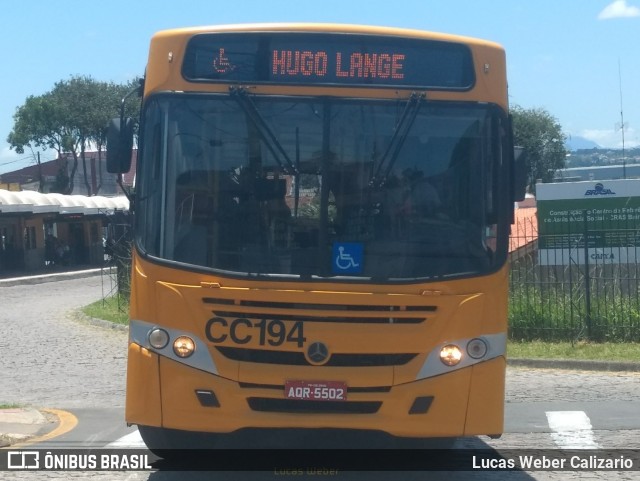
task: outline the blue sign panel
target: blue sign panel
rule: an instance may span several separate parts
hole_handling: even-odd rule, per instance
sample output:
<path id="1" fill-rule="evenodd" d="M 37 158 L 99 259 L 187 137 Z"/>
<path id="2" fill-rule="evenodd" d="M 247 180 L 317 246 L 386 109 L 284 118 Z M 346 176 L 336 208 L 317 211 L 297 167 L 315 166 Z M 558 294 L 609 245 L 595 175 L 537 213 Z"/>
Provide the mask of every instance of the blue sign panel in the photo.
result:
<path id="1" fill-rule="evenodd" d="M 334 243 L 332 258 L 333 260 L 332 265 L 333 273 L 338 275 L 347 274 L 358 274 L 362 273 L 363 267 L 363 243 Z"/>

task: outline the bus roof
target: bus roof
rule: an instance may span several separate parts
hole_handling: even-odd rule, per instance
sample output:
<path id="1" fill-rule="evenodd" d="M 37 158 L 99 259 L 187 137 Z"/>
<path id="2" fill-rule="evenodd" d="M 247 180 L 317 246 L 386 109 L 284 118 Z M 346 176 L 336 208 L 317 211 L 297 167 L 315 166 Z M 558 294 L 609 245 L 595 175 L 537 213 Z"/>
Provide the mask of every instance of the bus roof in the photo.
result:
<path id="1" fill-rule="evenodd" d="M 462 43 L 492 48 L 503 49 L 501 45 L 495 42 L 466 36 L 421 30 L 392 27 L 350 24 L 328 23 L 306 23 L 257 23 L 216 25 L 170 29 L 157 32 L 153 37 L 174 36 L 191 36 L 202 33 L 225 32 L 318 32 L 354 34 L 382 35 L 418 38 Z"/>
<path id="2" fill-rule="evenodd" d="M 353 95 L 353 88 L 359 88 L 358 95 L 362 97 L 389 98 L 409 97 L 414 90 L 429 91 L 430 99 L 497 103 L 507 110 L 506 56 L 503 47 L 497 43 L 475 38 L 413 29 L 332 23 L 249 23 L 243 24 L 192 27 L 158 31 L 151 40 L 144 93 L 145 97 L 153 92 L 174 91 L 227 92 L 229 83 L 250 84 L 255 87 L 252 93 L 274 95 Z M 235 53 L 241 59 L 259 58 L 256 54 L 261 46 L 258 37 L 273 34 L 274 38 L 285 39 L 289 33 L 306 37 L 301 44 L 306 50 L 300 50 L 300 55 L 315 52 L 319 56 L 327 53 L 310 47 L 309 39 L 317 33 L 336 37 L 326 44 L 317 39 L 323 47 L 331 49 L 331 74 L 310 76 L 297 75 L 295 67 L 290 71 L 267 74 L 271 70 L 260 64 L 258 69 L 247 66 L 241 69 L 216 67 L 216 61 L 228 62 L 226 47 L 207 40 L 219 34 L 229 42 L 233 35 L 247 33 L 247 45 L 254 45 L 247 50 L 245 45 Z M 403 51 L 396 53 L 398 63 L 392 65 L 391 77 L 385 72 L 361 74 L 355 58 L 353 74 L 345 75 L 346 68 L 351 73 L 351 64 L 341 63 L 338 38 L 345 35 L 346 54 L 358 41 L 356 37 L 372 36 L 370 41 L 381 46 L 378 69 L 382 69 L 383 57 L 390 58 L 384 42 L 385 36 L 392 40 L 388 44 L 419 51 L 421 41 L 432 46 L 420 61 L 415 55 L 410 62 Z M 277 50 L 280 56 L 295 54 L 299 49 L 290 48 Z M 445 69 L 435 68 L 444 54 L 450 61 L 442 64 Z M 402 69 L 402 81 L 394 82 Z M 260 72 L 257 78 L 246 72 Z M 353 43 L 348 42 L 350 34 L 355 38 Z M 376 54 L 362 51 L 363 56 Z M 351 56 L 345 58 L 345 62 L 351 62 Z M 372 83 L 374 76 L 381 81 Z M 277 61 L 289 65 L 279 57 Z M 359 81 L 367 76 L 366 83 Z"/>

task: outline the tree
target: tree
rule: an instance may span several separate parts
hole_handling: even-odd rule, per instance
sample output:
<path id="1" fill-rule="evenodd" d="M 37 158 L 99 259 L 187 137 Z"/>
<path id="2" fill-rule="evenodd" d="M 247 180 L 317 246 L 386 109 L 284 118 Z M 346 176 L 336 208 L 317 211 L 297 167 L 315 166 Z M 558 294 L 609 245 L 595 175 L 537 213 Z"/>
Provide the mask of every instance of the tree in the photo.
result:
<path id="1" fill-rule="evenodd" d="M 24 153 L 25 146 L 40 148 L 54 148 L 59 156 L 69 152 L 73 159 L 69 174 L 61 173 L 58 180 L 62 183 L 58 187 L 62 193 L 71 194 L 79 162 L 83 162 L 84 181 L 89 195 L 97 195 L 101 184 L 97 179 L 89 179 L 85 155 L 86 147 L 95 146 L 100 153 L 105 145 L 106 127 L 109 119 L 118 116 L 120 112 L 121 99 L 134 82 L 124 85 L 95 81 L 89 77 L 76 76 L 66 81 L 57 82 L 52 90 L 40 96 L 30 96 L 14 115 L 14 127 L 7 138 L 10 147 L 20 154 Z M 130 103 L 127 110 L 133 116 L 137 116 L 132 110 L 134 104 Z"/>
<path id="2" fill-rule="evenodd" d="M 516 145 L 522 147 L 529 178 L 528 191 L 534 192 L 535 184 L 538 180 L 549 182 L 553 180 L 555 172 L 565 166 L 567 152 L 565 146 L 566 137 L 558 121 L 548 112 L 542 108 L 526 109 L 519 106 L 513 106 L 511 110 L 513 117 L 514 141 Z"/>
<path id="3" fill-rule="evenodd" d="M 41 96 L 29 96 L 23 105 L 19 107 L 14 115 L 14 128 L 7 137 L 7 141 L 17 153 L 23 154 L 25 146 L 44 148 L 53 148 L 59 152 L 63 151 L 64 131 L 60 124 L 55 102 L 50 92 Z"/>

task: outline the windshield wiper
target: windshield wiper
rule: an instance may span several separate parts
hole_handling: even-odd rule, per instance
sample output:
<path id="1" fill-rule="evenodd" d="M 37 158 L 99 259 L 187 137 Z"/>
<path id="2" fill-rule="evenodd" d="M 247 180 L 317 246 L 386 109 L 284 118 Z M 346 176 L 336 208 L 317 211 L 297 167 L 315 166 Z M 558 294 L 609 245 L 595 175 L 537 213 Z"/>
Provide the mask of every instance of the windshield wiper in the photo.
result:
<path id="1" fill-rule="evenodd" d="M 370 185 L 374 187 L 381 187 L 386 181 L 394 165 L 420 109 L 422 101 L 425 97 L 424 93 L 420 93 L 413 92 L 406 103 L 404 110 L 396 126 L 392 137 L 384 153 L 383 154 L 370 182 Z"/>
<path id="2" fill-rule="evenodd" d="M 294 175 L 298 174 L 297 168 L 291 160 L 264 118 L 259 111 L 244 87 L 229 86 L 230 95 L 239 105 L 255 125 L 261 137 L 279 165 L 287 174 Z"/>

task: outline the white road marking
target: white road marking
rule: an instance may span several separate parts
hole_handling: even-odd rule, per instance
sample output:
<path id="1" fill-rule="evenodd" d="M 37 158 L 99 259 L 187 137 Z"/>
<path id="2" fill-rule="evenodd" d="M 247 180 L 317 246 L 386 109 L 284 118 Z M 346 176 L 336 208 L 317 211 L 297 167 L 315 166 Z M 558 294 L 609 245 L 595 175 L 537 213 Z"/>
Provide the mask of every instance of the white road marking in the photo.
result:
<path id="1" fill-rule="evenodd" d="M 127 435 L 122 437 L 111 443 L 106 446 L 108 448 L 135 448 L 146 449 L 146 446 L 143 441 L 140 435 L 138 430 L 137 430 Z"/>
<path id="2" fill-rule="evenodd" d="M 589 418 L 584 411 L 551 411 L 546 413 L 549 426 L 552 431 L 551 436 L 556 445 L 563 449 L 599 449 L 602 447 L 596 442 L 591 423 Z"/>

